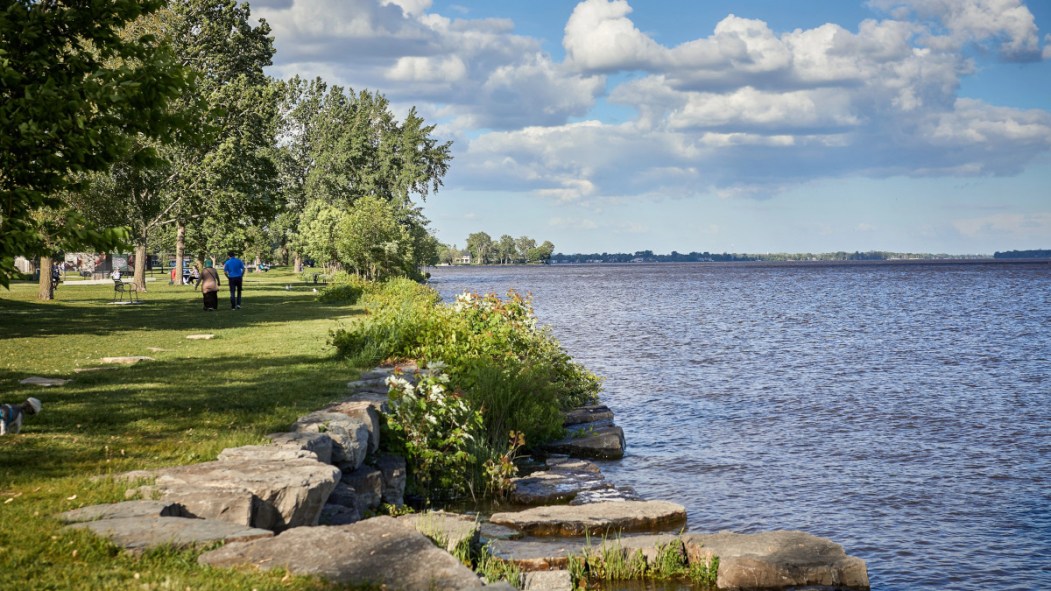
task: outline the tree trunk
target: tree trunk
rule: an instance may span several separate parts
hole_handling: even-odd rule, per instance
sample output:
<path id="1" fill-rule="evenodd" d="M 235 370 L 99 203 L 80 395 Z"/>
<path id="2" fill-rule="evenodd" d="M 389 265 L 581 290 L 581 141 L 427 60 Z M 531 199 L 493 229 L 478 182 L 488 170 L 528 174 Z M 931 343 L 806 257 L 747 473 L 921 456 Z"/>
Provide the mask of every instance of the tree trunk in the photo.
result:
<path id="1" fill-rule="evenodd" d="M 40 257 L 39 273 L 39 280 L 38 299 L 42 301 L 48 301 L 53 299 L 51 289 L 51 279 L 53 262 L 51 257 Z"/>
<path id="2" fill-rule="evenodd" d="M 294 273 L 303 273 L 303 260 L 299 252 L 294 254 Z"/>
<path id="3" fill-rule="evenodd" d="M 142 239 L 136 243 L 134 250 L 135 261 L 134 262 L 133 277 L 134 289 L 141 293 L 146 292 L 145 272 L 146 262 L 146 238 L 142 236 Z"/>
<path id="4" fill-rule="evenodd" d="M 175 267 L 176 271 L 174 282 L 175 285 L 181 285 L 183 274 L 183 262 L 185 254 L 185 242 L 186 226 L 181 220 L 177 222 L 176 251 Z"/>

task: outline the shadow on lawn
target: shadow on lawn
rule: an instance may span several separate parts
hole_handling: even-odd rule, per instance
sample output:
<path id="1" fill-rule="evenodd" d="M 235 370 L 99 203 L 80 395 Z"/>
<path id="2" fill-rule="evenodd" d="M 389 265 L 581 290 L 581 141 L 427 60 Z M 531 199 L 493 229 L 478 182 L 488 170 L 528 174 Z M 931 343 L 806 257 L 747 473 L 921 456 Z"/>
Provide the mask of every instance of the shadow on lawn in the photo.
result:
<path id="1" fill-rule="evenodd" d="M 295 356 L 276 358 L 270 366 L 260 366 L 257 358 L 238 356 L 219 356 L 207 359 L 179 359 L 152 361 L 108 371 L 80 374 L 64 387 L 43 389 L 20 388 L 7 394 L 21 399 L 33 395 L 44 401 L 44 412 L 28 421 L 18 445 L 4 445 L 0 460 L 0 474 L 27 471 L 38 477 L 61 477 L 80 471 L 107 472 L 107 457 L 126 445 L 141 456 L 126 458 L 133 463 L 147 463 L 159 450 L 150 448 L 152 440 L 166 455 L 177 455 L 180 442 L 198 442 L 238 431 L 249 437 L 288 429 L 296 417 L 348 396 L 346 384 L 353 377 L 351 369 L 332 358 L 320 367 L 317 357 Z M 14 373 L 0 371 L 0 382 L 17 377 Z"/>
<path id="2" fill-rule="evenodd" d="M 132 305 L 111 305 L 109 300 L 96 295 L 97 289 L 54 302 L 26 301 L 0 298 L 0 322 L 4 327 L 2 338 L 20 338 L 77 334 L 101 335 L 128 330 L 208 330 L 246 326 L 263 323 L 318 320 L 332 317 L 363 314 L 362 310 L 349 310 L 342 306 L 317 304 L 301 305 L 314 294 L 290 291 L 274 287 L 244 291 L 242 310 L 230 310 L 228 292 L 220 291 L 218 312 L 204 312 L 200 294 L 174 292 L 168 287 L 151 300 L 150 294 L 145 295 L 143 303 Z M 73 287 L 66 290 L 90 289 L 86 287 Z"/>

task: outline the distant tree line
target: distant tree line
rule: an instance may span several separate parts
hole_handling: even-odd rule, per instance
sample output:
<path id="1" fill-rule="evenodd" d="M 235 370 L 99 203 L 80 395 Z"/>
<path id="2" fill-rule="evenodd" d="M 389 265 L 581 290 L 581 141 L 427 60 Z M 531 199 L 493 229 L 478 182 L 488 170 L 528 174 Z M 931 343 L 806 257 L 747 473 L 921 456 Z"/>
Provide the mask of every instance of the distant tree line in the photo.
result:
<path id="1" fill-rule="evenodd" d="M 549 240 L 537 245 L 536 240 L 526 236 L 514 237 L 504 234 L 496 241 L 486 232 L 475 232 L 467 237 L 466 247 L 462 250 L 453 245 L 445 245 L 440 249 L 439 256 L 440 262 L 448 264 L 546 264 L 550 262 L 555 247 Z"/>
<path id="2" fill-rule="evenodd" d="M 994 253 L 994 259 L 1010 259 L 1051 258 L 1051 250 L 1011 250 L 1013 251 L 997 252 Z"/>
<path id="3" fill-rule="evenodd" d="M 551 258 L 551 263 L 621 263 L 640 262 L 653 263 L 676 262 L 744 262 L 767 261 L 781 262 L 794 261 L 874 261 L 897 260 L 920 260 L 989 258 L 981 255 L 958 255 L 919 253 L 904 253 L 880 251 L 854 252 L 841 251 L 825 253 L 778 253 L 756 254 L 697 252 L 683 253 L 673 251 L 669 254 L 655 254 L 649 250 L 630 253 L 553 254 Z M 1048 251 L 1030 251 L 1047 253 Z"/>

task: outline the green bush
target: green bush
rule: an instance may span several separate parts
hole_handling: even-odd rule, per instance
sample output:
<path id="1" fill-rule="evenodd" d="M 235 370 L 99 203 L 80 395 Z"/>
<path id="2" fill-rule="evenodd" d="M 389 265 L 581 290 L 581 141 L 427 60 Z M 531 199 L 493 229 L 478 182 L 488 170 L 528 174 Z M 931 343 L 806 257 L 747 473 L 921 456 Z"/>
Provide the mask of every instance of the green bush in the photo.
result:
<path id="1" fill-rule="evenodd" d="M 436 291 L 406 279 L 397 279 L 366 289 L 362 301 L 369 313 L 363 321 L 330 332 L 331 343 L 356 366 L 364 367 L 385 361 L 414 359 L 427 366 L 439 361 L 449 377 L 448 388 L 481 415 L 481 431 L 466 443 L 464 451 L 470 458 L 466 471 L 457 476 L 470 480 L 470 490 L 493 489 L 487 481 L 493 471 L 485 468 L 507 456 L 508 434 L 515 432 L 514 441 L 524 439 L 526 445 L 537 446 L 563 435 L 561 411 L 596 401 L 601 382 L 599 378 L 571 360 L 548 329 L 538 327 L 530 300 L 511 291 L 505 300 L 495 295 L 462 294 L 452 305 L 442 304 Z M 423 475 L 425 482 L 435 481 L 434 475 Z M 433 495 L 443 486 L 431 486 Z M 421 399 L 421 404 L 437 403 Z"/>

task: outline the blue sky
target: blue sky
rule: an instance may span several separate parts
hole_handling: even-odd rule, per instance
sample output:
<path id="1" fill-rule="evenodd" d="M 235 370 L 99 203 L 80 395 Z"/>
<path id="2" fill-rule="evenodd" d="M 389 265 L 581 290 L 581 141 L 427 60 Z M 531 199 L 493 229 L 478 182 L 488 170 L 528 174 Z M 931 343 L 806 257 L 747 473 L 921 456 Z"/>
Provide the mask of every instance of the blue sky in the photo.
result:
<path id="1" fill-rule="evenodd" d="M 413 105 L 453 146 L 454 160 L 442 190 L 427 199 L 425 211 L 441 241 L 462 246 L 470 232 L 551 240 L 559 252 L 812 252 L 871 250 L 973 254 L 1015 249 L 1051 248 L 1051 2 L 1038 0 L 544 0 L 264 0 L 251 6 L 273 26 L 277 50 L 272 76 L 320 76 L 334 84 L 383 92 L 401 113 Z"/>

